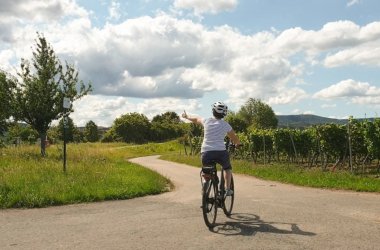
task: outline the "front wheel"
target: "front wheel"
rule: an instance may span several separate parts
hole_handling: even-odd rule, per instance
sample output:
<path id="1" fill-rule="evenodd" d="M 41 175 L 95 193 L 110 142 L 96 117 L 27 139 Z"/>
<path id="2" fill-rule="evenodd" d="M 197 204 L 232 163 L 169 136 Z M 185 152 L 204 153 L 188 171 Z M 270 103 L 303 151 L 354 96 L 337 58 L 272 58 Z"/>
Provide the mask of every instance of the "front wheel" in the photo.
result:
<path id="1" fill-rule="evenodd" d="M 203 216 L 205 223 L 209 228 L 213 227 L 216 219 L 217 213 L 217 187 L 215 182 L 210 180 L 209 180 L 204 183 L 202 195 L 202 208 Z"/>
<path id="2" fill-rule="evenodd" d="M 234 183 L 233 176 L 231 176 L 231 180 L 230 189 L 233 191 L 232 195 L 228 196 L 225 196 L 223 203 L 223 210 L 226 216 L 230 216 L 231 215 L 234 203 L 234 194 L 235 196 Z"/>

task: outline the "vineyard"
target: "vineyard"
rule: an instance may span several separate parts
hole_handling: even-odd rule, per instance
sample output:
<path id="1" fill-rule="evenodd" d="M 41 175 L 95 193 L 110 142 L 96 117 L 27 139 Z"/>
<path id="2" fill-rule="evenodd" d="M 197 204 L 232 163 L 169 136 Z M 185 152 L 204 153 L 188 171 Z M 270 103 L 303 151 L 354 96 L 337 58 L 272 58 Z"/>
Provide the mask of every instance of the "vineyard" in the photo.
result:
<path id="1" fill-rule="evenodd" d="M 242 159 L 252 161 L 259 164 L 284 163 L 292 163 L 307 167 L 320 167 L 324 170 L 347 170 L 357 173 L 369 173 L 380 172 L 380 119 L 359 121 L 351 118 L 346 125 L 328 124 L 314 126 L 303 129 L 290 129 L 286 128 L 272 129 L 254 129 L 244 133 L 239 133 L 238 135 L 243 145 L 238 149 L 229 148 L 232 157 L 236 159 Z M 188 144 L 190 148 L 187 153 L 192 154 L 199 154 L 202 141 L 202 137 L 194 136 L 188 138 Z"/>

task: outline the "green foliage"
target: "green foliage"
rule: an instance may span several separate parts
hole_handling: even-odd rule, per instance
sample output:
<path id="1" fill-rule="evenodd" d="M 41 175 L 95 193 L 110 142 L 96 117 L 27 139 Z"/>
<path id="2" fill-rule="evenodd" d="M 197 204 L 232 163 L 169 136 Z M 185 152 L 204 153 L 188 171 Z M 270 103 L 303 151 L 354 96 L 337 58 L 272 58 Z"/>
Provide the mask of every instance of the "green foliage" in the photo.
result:
<path id="1" fill-rule="evenodd" d="M 122 141 L 122 139 L 117 138 L 117 136 L 115 132 L 115 129 L 112 127 L 106 131 L 101 139 L 101 142 L 104 143 L 114 142 L 118 141 Z"/>
<path id="2" fill-rule="evenodd" d="M 317 126 L 317 135 L 319 139 L 320 143 L 321 151 L 328 157 L 340 158 L 341 160 L 344 156 L 345 152 L 347 152 L 347 138 L 348 140 L 347 134 L 347 130 L 346 126 L 334 124 L 328 124 L 321 126 Z"/>
<path id="3" fill-rule="evenodd" d="M 8 137 L 11 138 L 20 138 L 22 142 L 27 142 L 30 144 L 32 144 L 36 142 L 38 137 L 38 132 L 29 126 L 22 125 L 20 124 L 15 123 L 11 125 L 8 130 Z"/>
<path id="4" fill-rule="evenodd" d="M 111 133 L 112 133 L 112 137 L 124 142 L 133 143 L 141 143 L 145 142 L 149 140 L 150 128 L 151 125 L 148 119 L 145 115 L 137 113 L 131 113 L 120 116 L 122 117 L 115 119 L 114 124 L 113 122 Z"/>
<path id="5" fill-rule="evenodd" d="M 380 172 L 380 118 L 373 121 L 359 121 L 351 119 L 349 125 L 328 124 L 315 126 L 305 129 L 291 129 L 287 128 L 271 129 L 258 129 L 251 126 L 246 133 L 237 133 L 244 146 L 236 151 L 231 152 L 232 158 L 252 160 L 257 163 L 269 163 L 273 161 L 282 162 L 286 161 L 294 163 L 305 164 L 309 167 L 316 166 L 321 166 L 325 171 L 329 166 L 333 172 L 337 167 L 340 168 L 350 167 L 350 171 L 368 173 Z M 348 133 L 351 137 L 351 149 L 353 166 L 349 165 L 350 161 Z M 192 137 L 187 139 L 192 147 Z"/>
<path id="6" fill-rule="evenodd" d="M 64 117 L 59 121 L 58 128 L 58 139 L 62 141 L 64 140 L 64 132 L 65 134 L 66 138 L 66 142 L 79 142 L 83 141 L 83 136 L 79 130 L 75 125 L 72 119 L 68 116 L 66 118 L 66 130 L 64 131 L 64 121 L 65 117 Z"/>
<path id="7" fill-rule="evenodd" d="M 154 116 L 152 120 L 152 123 L 164 123 L 175 124 L 179 124 L 180 122 L 180 117 L 174 112 L 166 112 L 162 114 Z"/>
<path id="8" fill-rule="evenodd" d="M 293 145 L 291 140 L 292 136 L 292 130 L 288 129 L 275 129 L 273 133 L 273 137 L 274 147 L 277 155 L 277 159 L 279 162 L 280 158 L 280 155 L 284 155 L 288 157 L 290 160 L 290 158 L 295 156 Z"/>
<path id="9" fill-rule="evenodd" d="M 0 70 L 0 135 L 6 130 L 7 124 L 6 120 L 11 116 L 13 112 L 12 101 L 14 97 L 14 92 L 16 84 L 16 80 L 8 75 L 8 74 Z"/>
<path id="10" fill-rule="evenodd" d="M 364 135 L 364 139 L 367 150 L 371 157 L 371 159 L 380 159 L 380 118 L 376 118 L 373 122 L 365 121 L 364 124 L 364 130 L 363 128 Z"/>
<path id="11" fill-rule="evenodd" d="M 180 124 L 181 122 L 179 116 L 174 112 L 167 112 L 160 115 L 156 115 L 152 120 L 150 130 L 151 137 L 149 138 L 154 141 L 162 141 L 169 140 L 180 137 L 180 136 L 184 134 L 184 132 L 183 128 Z"/>
<path id="12" fill-rule="evenodd" d="M 59 131 L 59 127 L 57 126 L 51 126 L 47 132 L 47 136 L 50 141 L 54 144 L 54 143 L 58 142 L 58 141 L 61 136 L 61 132 Z"/>
<path id="13" fill-rule="evenodd" d="M 250 98 L 241 108 L 238 113 L 241 118 L 248 124 L 254 128 L 265 129 L 276 128 L 278 124 L 278 120 L 274 112 L 270 106 L 262 102 L 261 100 L 257 99 Z"/>
<path id="14" fill-rule="evenodd" d="M 352 146 L 352 154 L 355 155 L 356 160 L 360 162 L 367 158 L 368 152 L 368 150 L 365 139 L 365 131 L 366 123 L 364 122 L 360 122 L 354 119 L 350 118 L 349 121 L 349 126 L 350 134 L 351 138 L 355 139 L 350 141 L 350 142 Z"/>
<path id="15" fill-rule="evenodd" d="M 257 162 L 259 157 L 264 158 L 265 156 L 265 161 L 269 160 L 270 161 L 273 150 L 273 132 L 270 130 L 263 130 L 251 128 L 247 135 L 248 135 L 248 141 L 250 150 L 250 154 L 254 161 Z"/>
<path id="16" fill-rule="evenodd" d="M 84 136 L 86 141 L 91 142 L 95 142 L 99 140 L 99 133 L 97 125 L 92 121 L 90 121 L 85 125 Z"/>
<path id="17" fill-rule="evenodd" d="M 91 85 L 85 86 L 82 82 L 78 80 L 78 73 L 73 66 L 66 63 L 65 67 L 62 66 L 53 49 L 48 43 L 44 37 L 38 34 L 35 51 L 34 49 L 33 54 L 32 63 L 22 58 L 21 65 L 21 73 L 18 73 L 22 81 L 17 83 L 16 92 L 14 116 L 17 119 L 25 122 L 35 129 L 39 133 L 41 140 L 41 154 L 45 156 L 45 141 L 46 133 L 52 121 L 61 118 L 66 112 L 63 107 L 63 101 L 64 97 L 69 98 L 72 102 L 87 94 L 91 89 Z M 67 111 L 67 113 L 73 112 L 72 105 Z"/>
<path id="18" fill-rule="evenodd" d="M 101 140 L 103 142 L 112 142 L 117 141 L 122 142 L 141 143 L 151 141 L 157 141 L 155 142 L 171 140 L 183 136 L 184 134 L 191 133 L 192 130 L 196 130 L 193 125 L 183 123 L 175 112 L 167 112 L 153 117 L 151 123 L 145 115 L 137 113 L 132 113 L 126 114 L 115 120 L 112 126 L 103 136 Z"/>
<path id="19" fill-rule="evenodd" d="M 247 128 L 248 128 L 248 124 L 247 122 L 240 114 L 232 112 L 229 112 L 227 116 L 226 116 L 224 120 L 228 122 L 231 125 L 235 132 L 246 132 Z"/>

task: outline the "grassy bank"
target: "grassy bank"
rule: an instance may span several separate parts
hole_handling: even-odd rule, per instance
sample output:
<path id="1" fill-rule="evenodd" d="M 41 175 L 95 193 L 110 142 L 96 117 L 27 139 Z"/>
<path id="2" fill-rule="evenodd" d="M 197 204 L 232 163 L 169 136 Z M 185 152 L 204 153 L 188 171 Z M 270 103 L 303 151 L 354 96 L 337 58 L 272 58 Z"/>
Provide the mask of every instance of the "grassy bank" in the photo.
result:
<path id="1" fill-rule="evenodd" d="M 120 199 L 126 199 L 151 194 L 155 194 L 167 191 L 171 184 L 169 180 L 152 171 L 126 161 L 126 158 L 136 157 L 146 155 L 159 154 L 176 150 L 177 145 L 173 143 L 140 145 L 136 146 L 123 144 L 91 144 L 68 144 L 67 151 L 67 172 L 63 174 L 62 146 L 52 145 L 47 150 L 47 158 L 40 157 L 38 146 L 25 146 L 0 149 L 0 208 L 38 207 L 96 201 Z"/>
<path id="2" fill-rule="evenodd" d="M 323 188 L 349 190 L 371 192 L 380 192 L 380 178 L 373 178 L 358 176 L 345 172 L 324 172 L 319 169 L 314 168 L 312 169 L 308 169 L 301 167 L 287 164 L 279 165 L 281 164 L 271 165 L 255 165 L 251 162 L 243 161 L 233 161 L 232 164 L 234 173 L 237 173 L 249 175 L 264 179 L 303 186 Z M 182 163 L 198 167 L 200 167 L 200 160 L 199 156 L 187 156 L 175 154 L 161 156 L 161 159 Z"/>

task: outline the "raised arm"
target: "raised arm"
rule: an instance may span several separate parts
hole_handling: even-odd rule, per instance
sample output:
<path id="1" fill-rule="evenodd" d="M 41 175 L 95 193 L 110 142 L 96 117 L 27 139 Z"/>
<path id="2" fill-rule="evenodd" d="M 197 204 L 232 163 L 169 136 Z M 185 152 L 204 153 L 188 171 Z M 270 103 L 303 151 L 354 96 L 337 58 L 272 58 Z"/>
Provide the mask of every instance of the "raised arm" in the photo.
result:
<path id="1" fill-rule="evenodd" d="M 238 137 L 234 131 L 235 130 L 231 130 L 231 131 L 227 133 L 227 136 L 231 139 L 232 143 L 236 146 L 239 146 L 241 143 Z"/>
<path id="2" fill-rule="evenodd" d="M 183 112 L 182 117 L 192 122 L 193 123 L 197 124 L 201 124 L 202 126 L 202 119 L 198 117 L 191 117 L 187 115 L 186 111 L 184 111 L 184 114 Z"/>

